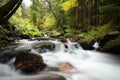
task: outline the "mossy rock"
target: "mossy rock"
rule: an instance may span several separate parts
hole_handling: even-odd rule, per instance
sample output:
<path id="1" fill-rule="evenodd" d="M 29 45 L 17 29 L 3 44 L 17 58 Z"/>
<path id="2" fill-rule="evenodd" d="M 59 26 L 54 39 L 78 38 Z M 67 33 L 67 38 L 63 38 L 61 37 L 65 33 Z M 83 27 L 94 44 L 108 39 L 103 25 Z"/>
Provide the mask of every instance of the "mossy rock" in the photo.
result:
<path id="1" fill-rule="evenodd" d="M 111 41 L 106 42 L 102 49 L 103 52 L 108 52 L 113 53 L 120 54 L 120 37 L 117 38 L 113 40 L 109 40 Z"/>
<path id="2" fill-rule="evenodd" d="M 119 36 L 120 36 L 120 32 L 112 32 L 114 33 L 109 33 L 103 36 L 102 38 L 98 38 L 99 46 L 102 47 L 108 42 L 112 40 L 113 40 Z"/>
<path id="3" fill-rule="evenodd" d="M 94 49 L 93 44 L 95 43 L 95 39 L 91 39 L 87 40 L 86 39 L 82 39 L 78 41 L 80 42 L 79 43 L 83 49 L 88 50 L 93 50 Z"/>

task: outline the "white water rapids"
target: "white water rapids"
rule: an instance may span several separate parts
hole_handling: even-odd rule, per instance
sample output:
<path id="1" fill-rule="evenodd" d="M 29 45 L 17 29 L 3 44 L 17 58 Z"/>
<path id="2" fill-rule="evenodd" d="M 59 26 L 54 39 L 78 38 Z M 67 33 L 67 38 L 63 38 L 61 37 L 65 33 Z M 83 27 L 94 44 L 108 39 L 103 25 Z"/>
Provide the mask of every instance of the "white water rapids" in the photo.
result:
<path id="1" fill-rule="evenodd" d="M 56 41 L 56 40 L 54 41 L 48 41 L 49 42 L 51 42 L 55 44 L 55 49 L 54 51 L 50 51 L 48 50 L 47 52 L 43 53 L 40 54 L 43 58 L 44 62 L 45 63 L 49 66 L 53 67 L 57 67 L 59 62 L 67 62 L 74 66 L 75 68 L 75 70 L 74 71 L 70 73 L 55 72 L 49 72 L 49 73 L 62 75 L 63 76 L 67 78 L 67 80 L 120 80 L 120 62 L 118 58 L 117 60 L 114 56 L 103 53 L 102 53 L 95 51 L 83 50 L 79 44 L 71 42 L 68 39 L 67 46 L 68 44 L 68 49 L 65 48 L 62 42 Z M 19 71 L 15 71 L 15 70 L 8 66 L 12 61 L 7 64 L 0 64 L 0 80 L 40 80 L 38 79 L 42 76 L 38 75 L 30 75 L 24 76 L 26 75 L 19 74 Z M 22 48 L 31 48 L 32 44 L 40 42 L 44 42 L 44 41 L 32 41 L 22 40 L 18 43 L 23 44 L 23 46 L 21 46 L 17 49 Z M 33 49 L 32 51 L 37 54 L 39 54 L 39 53 Z M 73 45 L 77 44 L 77 48 Z M 46 43 L 47 41 L 45 41 Z"/>

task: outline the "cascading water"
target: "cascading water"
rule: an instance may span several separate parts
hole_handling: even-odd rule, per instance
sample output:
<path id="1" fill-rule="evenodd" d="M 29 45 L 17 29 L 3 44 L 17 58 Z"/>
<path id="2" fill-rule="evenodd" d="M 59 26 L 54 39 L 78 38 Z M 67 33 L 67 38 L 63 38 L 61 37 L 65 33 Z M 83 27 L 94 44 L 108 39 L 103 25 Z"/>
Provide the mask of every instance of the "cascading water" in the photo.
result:
<path id="1" fill-rule="evenodd" d="M 47 34 L 43 33 L 44 38 L 48 38 L 49 36 Z"/>
<path id="2" fill-rule="evenodd" d="M 68 46 L 67 47 L 66 49 L 65 46 L 62 42 L 56 40 L 54 41 L 34 41 L 22 40 L 19 42 L 17 43 L 23 44 L 15 49 L 23 49 L 27 48 L 28 49 L 32 49 L 31 51 L 35 52 L 33 53 L 39 54 L 43 57 L 44 63 L 51 67 L 58 67 L 59 63 L 64 62 L 70 63 L 75 69 L 75 70 L 69 73 L 66 73 L 54 71 L 47 72 L 47 73 L 56 74 L 62 75 L 62 76 L 66 77 L 67 80 L 120 80 L 119 71 L 120 73 L 120 64 L 119 60 L 114 57 L 114 56 L 103 53 L 102 53 L 95 51 L 83 50 L 80 45 L 75 42 L 71 42 L 69 39 L 67 43 L 64 43 Z M 15 71 L 13 67 L 12 69 L 11 67 L 7 65 L 10 64 L 11 63 L 15 60 L 13 60 L 8 63 L 8 64 L 0 64 L 0 80 L 40 80 L 38 79 L 42 76 L 38 75 L 30 75 L 24 76 L 26 75 L 19 74 L 19 71 Z M 45 52 L 39 53 L 35 48 L 34 50 L 33 46 L 35 43 L 40 44 L 45 42 L 49 42 L 55 44 L 55 49 L 53 51 L 47 50 Z"/>

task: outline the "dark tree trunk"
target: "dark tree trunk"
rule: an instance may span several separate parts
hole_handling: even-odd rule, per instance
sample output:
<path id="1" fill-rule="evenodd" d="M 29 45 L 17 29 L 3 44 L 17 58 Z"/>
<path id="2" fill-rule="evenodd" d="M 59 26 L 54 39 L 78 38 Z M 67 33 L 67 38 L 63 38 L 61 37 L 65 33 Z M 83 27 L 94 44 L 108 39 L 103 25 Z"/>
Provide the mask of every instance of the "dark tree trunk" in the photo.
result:
<path id="1" fill-rule="evenodd" d="M 19 7 L 22 1 L 23 0 L 9 0 L 6 4 L 0 7 L 0 12 L 1 10 L 0 17 L 0 24 L 6 24 L 4 23 L 8 22 L 9 19 L 15 12 Z"/>
<path id="2" fill-rule="evenodd" d="M 1 24 L 3 28 L 9 31 L 9 37 L 12 37 L 13 35 L 14 39 L 16 35 L 15 32 L 15 28 L 13 24 L 12 26 L 10 22 L 9 21 L 10 17 L 14 14 L 19 7 L 22 2 L 22 0 L 9 0 L 6 4 L 0 7 L 0 12 L 1 10 L 0 17 L 0 26 Z"/>

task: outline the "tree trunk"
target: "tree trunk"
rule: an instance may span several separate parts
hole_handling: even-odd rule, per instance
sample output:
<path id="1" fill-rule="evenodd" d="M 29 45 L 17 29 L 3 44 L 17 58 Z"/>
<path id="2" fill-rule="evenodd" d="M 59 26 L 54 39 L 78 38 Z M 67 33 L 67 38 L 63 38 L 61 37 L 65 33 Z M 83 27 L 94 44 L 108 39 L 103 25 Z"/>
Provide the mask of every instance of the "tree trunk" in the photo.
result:
<path id="1" fill-rule="evenodd" d="M 61 23 L 56 15 L 53 11 L 51 5 L 51 3 L 47 0 L 45 1 L 49 4 L 49 8 L 51 12 L 57 21 L 60 26 L 61 26 L 63 33 L 66 33 L 64 25 Z"/>
<path id="2" fill-rule="evenodd" d="M 22 1 L 23 0 L 9 0 L 6 4 L 0 7 L 0 12 L 1 10 L 0 17 L 0 24 L 3 24 L 9 20 L 9 19 L 15 12 L 19 7 Z"/>
<path id="3" fill-rule="evenodd" d="M 14 25 L 11 25 L 8 20 L 10 19 L 10 18 L 16 11 L 19 7 L 22 2 L 22 0 L 9 0 L 6 4 L 0 7 L 0 12 L 1 10 L 0 17 L 0 26 L 1 24 L 3 28 L 11 32 L 9 32 L 9 36 L 13 37 L 12 36 L 15 38 L 16 34 L 15 33 L 15 29 Z"/>

